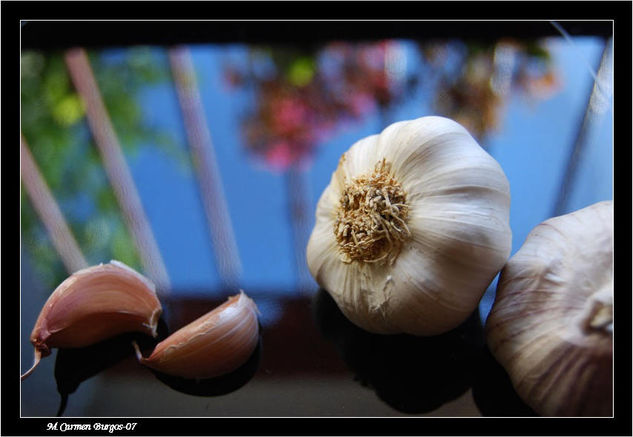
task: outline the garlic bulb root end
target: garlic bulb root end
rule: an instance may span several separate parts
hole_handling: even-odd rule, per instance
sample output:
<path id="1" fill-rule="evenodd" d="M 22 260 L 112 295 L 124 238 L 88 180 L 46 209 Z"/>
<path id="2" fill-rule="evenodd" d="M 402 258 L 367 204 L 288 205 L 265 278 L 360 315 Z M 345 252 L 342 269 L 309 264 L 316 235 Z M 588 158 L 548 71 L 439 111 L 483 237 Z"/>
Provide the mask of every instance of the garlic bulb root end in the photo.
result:
<path id="1" fill-rule="evenodd" d="M 340 252 L 340 259 L 345 263 L 356 261 L 371 263 L 385 263 L 392 265 L 399 253 L 404 242 L 412 236 L 407 224 L 408 207 L 406 203 L 406 194 L 400 185 L 391 174 L 391 164 L 384 158 L 376 164 L 372 173 L 360 176 L 347 183 L 341 196 L 334 225 L 334 231 Z"/>

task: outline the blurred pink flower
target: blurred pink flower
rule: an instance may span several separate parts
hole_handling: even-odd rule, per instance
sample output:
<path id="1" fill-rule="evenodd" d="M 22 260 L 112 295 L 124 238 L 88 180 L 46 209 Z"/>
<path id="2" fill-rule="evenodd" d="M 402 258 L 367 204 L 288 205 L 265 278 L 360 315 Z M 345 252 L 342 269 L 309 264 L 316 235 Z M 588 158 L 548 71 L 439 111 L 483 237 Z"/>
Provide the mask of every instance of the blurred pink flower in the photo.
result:
<path id="1" fill-rule="evenodd" d="M 294 98 L 283 98 L 273 106 L 273 113 L 272 113 L 275 130 L 282 135 L 292 132 L 301 127 L 307 116 L 307 110 L 305 104 L 298 99 Z"/>
<path id="2" fill-rule="evenodd" d="M 311 143 L 304 143 L 300 142 L 294 143 L 289 141 L 281 140 L 267 146 L 264 150 L 264 157 L 269 168 L 275 171 L 283 171 L 292 166 L 300 166 L 309 162 L 311 147 Z"/>
<path id="3" fill-rule="evenodd" d="M 355 93 L 350 96 L 348 101 L 349 107 L 355 117 L 358 117 L 367 113 L 371 111 L 375 108 L 375 99 L 371 96 L 366 93 Z"/>
<path id="4" fill-rule="evenodd" d="M 292 164 L 294 160 L 292 149 L 289 143 L 282 140 L 274 143 L 265 149 L 265 157 L 268 164 L 275 170 L 284 170 Z"/>

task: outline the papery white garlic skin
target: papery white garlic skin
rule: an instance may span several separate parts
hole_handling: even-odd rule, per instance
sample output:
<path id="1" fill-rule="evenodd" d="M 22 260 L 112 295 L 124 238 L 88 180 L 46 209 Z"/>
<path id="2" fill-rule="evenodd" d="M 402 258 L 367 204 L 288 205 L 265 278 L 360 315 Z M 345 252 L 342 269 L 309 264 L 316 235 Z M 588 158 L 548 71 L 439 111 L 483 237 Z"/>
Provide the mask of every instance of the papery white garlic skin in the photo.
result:
<path id="1" fill-rule="evenodd" d="M 121 262 L 112 261 L 108 264 L 101 264 L 80 270 L 72 274 L 57 287 L 46 302 L 38 317 L 30 339 L 35 348 L 35 361 L 33 367 L 22 376 L 22 380 L 31 373 L 41 358 L 50 354 L 52 348 L 75 348 L 88 346 L 125 332 L 142 332 L 155 337 L 159 318 L 163 310 L 156 294 L 154 284 L 147 278 Z"/>
<path id="2" fill-rule="evenodd" d="M 612 411 L 613 287 L 613 201 L 604 201 L 566 215 L 547 220 L 533 229 L 520 249 L 509 261 L 501 273 L 494 305 L 486 323 L 487 341 L 493 355 L 507 371 L 518 394 L 533 410 L 544 416 L 610 416 Z"/>
<path id="3" fill-rule="evenodd" d="M 258 311 L 255 303 L 242 291 L 211 311 L 178 330 L 157 345 L 149 357 L 143 358 L 136 344 L 138 362 L 163 373 L 189 379 L 202 379 L 220 376 L 235 370 L 247 361 L 254 351 L 259 340 L 259 332 Z"/>
<path id="4" fill-rule="evenodd" d="M 358 141 L 341 158 L 339 164 L 317 205 L 316 222 L 307 247 L 308 266 L 317 283 L 330 293 L 343 313 L 355 324 L 368 331 L 381 334 L 406 333 L 417 335 L 436 335 L 457 327 L 474 311 L 487 287 L 506 261 L 511 251 L 511 231 L 509 225 L 510 194 L 508 181 L 501 167 L 472 137 L 461 125 L 447 118 L 430 116 L 389 125 L 382 133 Z M 363 237 L 366 241 L 355 248 L 348 232 L 355 226 L 354 240 Z M 375 228 L 365 233 L 362 222 Z M 396 206 L 389 196 L 398 198 Z"/>

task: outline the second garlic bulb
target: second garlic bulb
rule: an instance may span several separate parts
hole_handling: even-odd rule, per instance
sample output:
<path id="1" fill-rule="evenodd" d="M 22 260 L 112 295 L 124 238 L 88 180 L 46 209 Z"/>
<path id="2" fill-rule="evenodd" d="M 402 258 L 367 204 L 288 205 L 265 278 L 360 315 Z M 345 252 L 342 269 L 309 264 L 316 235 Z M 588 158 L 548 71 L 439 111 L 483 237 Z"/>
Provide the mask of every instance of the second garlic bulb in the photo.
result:
<path id="1" fill-rule="evenodd" d="M 380 134 L 361 139 L 345 153 L 317 205 L 316 222 L 307 247 L 307 259 L 310 270 L 318 283 L 331 294 L 341 310 L 353 323 L 368 331 L 376 333 L 407 333 L 417 335 L 435 335 L 455 328 L 473 312 L 489 284 L 507 260 L 511 249 L 511 231 L 509 225 L 510 192 L 508 182 L 499 164 L 484 150 L 460 124 L 446 118 L 431 116 L 390 125 Z"/>
<path id="2" fill-rule="evenodd" d="M 613 279 L 613 201 L 603 201 L 565 215 L 548 219 L 533 229 L 520 249 L 508 262 L 501 273 L 494 304 L 486 323 L 487 341 L 491 352 L 507 372 L 517 393 L 534 411 L 544 416 L 608 416 L 612 414 L 614 294 Z"/>

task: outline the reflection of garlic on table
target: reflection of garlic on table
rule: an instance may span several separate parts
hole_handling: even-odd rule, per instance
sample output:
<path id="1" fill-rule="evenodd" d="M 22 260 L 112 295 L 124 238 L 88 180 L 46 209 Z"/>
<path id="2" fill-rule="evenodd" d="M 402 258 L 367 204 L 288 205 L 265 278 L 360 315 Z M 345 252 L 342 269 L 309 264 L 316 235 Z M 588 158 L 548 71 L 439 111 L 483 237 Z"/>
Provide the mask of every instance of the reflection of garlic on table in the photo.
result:
<path id="1" fill-rule="evenodd" d="M 520 249 L 509 261 L 501 273 L 494 305 L 487 321 L 487 339 L 491 352 L 508 373 L 519 396 L 538 413 L 545 416 L 610 416 L 612 412 L 613 288 L 613 202 L 604 201 L 566 215 L 547 220 L 533 229 Z"/>
<path id="2" fill-rule="evenodd" d="M 134 344 L 139 362 L 148 367 L 168 375 L 192 379 L 203 379 L 215 377 L 232 372 L 245 363 L 253 353 L 259 340 L 259 332 L 258 311 L 254 301 L 243 292 L 231 297 L 221 305 L 175 332 L 157 345 L 149 357 L 144 358 L 136 344 Z"/>
<path id="3" fill-rule="evenodd" d="M 307 247 L 307 258 L 310 271 L 320 285 L 330 293 L 343 313 L 355 324 L 368 331 L 378 333 L 406 333 L 418 335 L 436 335 L 456 327 L 472 313 L 489 284 L 507 260 L 511 247 L 509 220 L 510 195 L 508 182 L 499 164 L 483 150 L 461 125 L 443 117 L 425 117 L 415 120 L 395 123 L 379 134 L 358 141 L 342 156 L 330 183 L 317 204 L 316 223 Z"/>
<path id="4" fill-rule="evenodd" d="M 22 380 L 32 373 L 42 357 L 48 356 L 53 348 L 75 348 L 88 346 L 125 332 L 141 332 L 156 337 L 156 330 L 162 307 L 156 295 L 154 284 L 148 279 L 124 264 L 116 261 L 112 261 L 108 264 L 102 264 L 77 271 L 59 285 L 46 302 L 37 320 L 31 335 L 31 341 L 35 348 L 34 364 L 21 378 Z"/>

